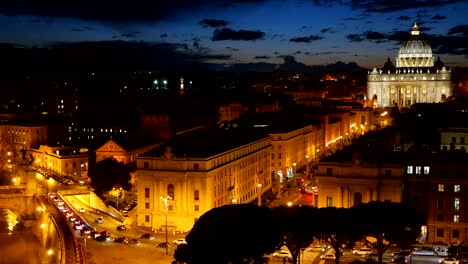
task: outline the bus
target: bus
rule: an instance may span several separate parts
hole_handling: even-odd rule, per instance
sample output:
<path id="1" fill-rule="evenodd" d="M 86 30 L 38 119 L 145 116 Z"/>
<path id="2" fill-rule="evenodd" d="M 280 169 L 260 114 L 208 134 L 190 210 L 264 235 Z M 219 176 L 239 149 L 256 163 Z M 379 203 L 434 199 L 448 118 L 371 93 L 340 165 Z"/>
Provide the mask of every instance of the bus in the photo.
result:
<path id="1" fill-rule="evenodd" d="M 444 256 L 442 257 L 448 256 L 449 249 L 449 245 L 443 244 L 419 244 L 411 246 L 413 247 L 413 255 L 430 256 Z"/>

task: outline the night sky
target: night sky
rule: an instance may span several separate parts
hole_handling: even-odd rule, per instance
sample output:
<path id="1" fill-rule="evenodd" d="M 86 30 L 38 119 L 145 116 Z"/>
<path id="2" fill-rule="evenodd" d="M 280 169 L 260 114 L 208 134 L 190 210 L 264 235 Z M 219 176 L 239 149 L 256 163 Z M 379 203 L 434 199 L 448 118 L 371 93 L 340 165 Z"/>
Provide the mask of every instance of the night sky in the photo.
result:
<path id="1" fill-rule="evenodd" d="M 216 65 L 218 69 L 247 66 L 251 67 L 280 64 L 285 61 L 302 63 L 309 66 L 333 64 L 339 61 L 347 63 L 354 62 L 369 69 L 382 67 L 388 56 L 394 62 L 401 42 L 407 39 L 414 22 L 418 22 L 423 37 L 430 42 L 435 56 L 439 56 L 447 66 L 468 66 L 468 1 L 446 0 L 427 1 L 423 0 L 410 1 L 404 0 L 338 0 L 334 1 L 308 0 L 193 0 L 143 1 L 102 0 L 51 1 L 1 0 L 0 5 L 0 44 L 13 44 L 18 47 L 90 48 L 99 47 L 116 56 L 124 49 L 135 50 L 142 56 L 153 62 L 159 61 L 159 65 L 192 65 L 203 64 Z"/>

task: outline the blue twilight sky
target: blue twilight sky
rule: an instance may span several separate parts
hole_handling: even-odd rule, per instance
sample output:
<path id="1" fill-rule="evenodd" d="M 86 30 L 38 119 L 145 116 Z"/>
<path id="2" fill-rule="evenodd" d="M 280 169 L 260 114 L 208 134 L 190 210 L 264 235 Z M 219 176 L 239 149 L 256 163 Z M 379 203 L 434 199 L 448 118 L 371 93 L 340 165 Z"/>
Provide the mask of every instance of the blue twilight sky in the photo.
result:
<path id="1" fill-rule="evenodd" d="M 23 47 L 93 47 L 98 46 L 116 53 L 127 48 L 140 51 L 150 59 L 168 63 L 187 64 L 203 63 L 218 64 L 227 68 L 233 65 L 278 64 L 289 58 L 309 66 L 333 64 L 339 61 L 347 63 L 354 62 L 366 68 L 382 67 L 388 56 L 394 62 L 401 42 L 409 37 L 411 28 L 416 20 L 419 24 L 423 37 L 430 42 L 435 56 L 439 56 L 448 67 L 468 66 L 468 0 L 329 0 L 166 0 L 93 0 L 59 1 L 1 0 L 0 5 L 0 42 Z"/>

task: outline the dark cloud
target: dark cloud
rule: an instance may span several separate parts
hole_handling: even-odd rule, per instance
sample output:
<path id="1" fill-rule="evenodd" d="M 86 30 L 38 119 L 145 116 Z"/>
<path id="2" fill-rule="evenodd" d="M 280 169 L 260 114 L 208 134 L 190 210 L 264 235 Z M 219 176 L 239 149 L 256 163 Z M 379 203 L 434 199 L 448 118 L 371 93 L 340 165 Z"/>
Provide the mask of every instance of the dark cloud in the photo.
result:
<path id="1" fill-rule="evenodd" d="M 25 15 L 33 15 L 41 17 L 68 17 L 86 20 L 97 21 L 111 23 L 151 22 L 174 18 L 174 13 L 180 14 L 188 12 L 192 12 L 204 6 L 211 5 L 218 5 L 219 3 L 215 1 L 205 0 L 199 0 L 195 1 L 189 0 L 168 1 L 164 0 L 160 1 L 142 1 L 120 0 L 101 0 L 97 1 L 91 0 L 69 1 L 41 1 L 19 0 L 2 0 L 0 3 L 0 13 L 8 16 Z"/>
<path id="2" fill-rule="evenodd" d="M 139 32 L 130 32 L 128 33 L 123 33 L 120 35 L 124 38 L 128 38 L 127 39 L 131 38 L 135 38 L 137 34 L 138 36 Z"/>
<path id="3" fill-rule="evenodd" d="M 372 40 L 382 40 L 386 38 L 384 34 L 378 32 L 372 31 L 367 31 L 365 34 L 367 39 Z"/>
<path id="4" fill-rule="evenodd" d="M 264 39 L 265 33 L 260 31 L 240 30 L 236 31 L 228 28 L 222 28 L 224 29 L 219 29 L 215 30 L 212 37 L 210 38 L 214 41 L 229 40 L 244 40 L 248 41 Z"/>
<path id="5" fill-rule="evenodd" d="M 400 11 L 419 8 L 437 8 L 437 7 L 450 5 L 452 4 L 464 2 L 466 0 L 433 0 L 429 1 L 425 0 L 412 0 L 408 1 L 400 0 L 393 1 L 383 0 L 368 0 L 364 1 L 360 0 L 351 0 L 348 2 L 343 2 L 350 5 L 350 7 L 356 10 L 363 10 L 367 12 L 380 13 L 387 13 Z"/>
<path id="6" fill-rule="evenodd" d="M 161 34 L 160 37 L 161 38 L 167 38 L 168 36 L 168 34 L 164 33 L 165 34 Z"/>
<path id="7" fill-rule="evenodd" d="M 449 29 L 448 34 L 451 35 L 456 35 L 463 36 L 467 37 L 468 35 L 468 25 L 460 25 L 453 27 Z"/>
<path id="8" fill-rule="evenodd" d="M 213 27 L 215 28 L 220 27 L 224 27 L 228 25 L 228 22 L 224 20 L 208 19 L 204 19 L 199 23 L 203 26 L 208 27 Z"/>
<path id="9" fill-rule="evenodd" d="M 270 59 L 270 57 L 268 56 L 255 56 L 254 59 Z"/>
<path id="10" fill-rule="evenodd" d="M 322 33 L 332 32 L 332 28 L 324 28 L 319 31 Z"/>
<path id="11" fill-rule="evenodd" d="M 231 51 L 237 51 L 240 49 L 231 47 L 227 47 L 225 48 Z"/>
<path id="12" fill-rule="evenodd" d="M 446 16 L 443 16 L 439 14 L 437 14 L 431 18 L 434 20 L 442 20 L 446 19 Z"/>
<path id="13" fill-rule="evenodd" d="M 354 42 L 360 42 L 364 40 L 364 38 L 363 34 L 349 34 L 347 35 L 346 36 L 346 37 L 349 41 Z"/>
<path id="14" fill-rule="evenodd" d="M 309 35 L 311 36 L 299 37 L 292 38 L 288 41 L 293 42 L 299 42 L 310 43 L 310 42 L 318 40 L 323 39 L 323 37 L 316 35 Z"/>
<path id="15" fill-rule="evenodd" d="M 407 21 L 411 19 L 410 18 L 409 16 L 400 16 L 396 18 L 398 19 L 397 20 Z"/>

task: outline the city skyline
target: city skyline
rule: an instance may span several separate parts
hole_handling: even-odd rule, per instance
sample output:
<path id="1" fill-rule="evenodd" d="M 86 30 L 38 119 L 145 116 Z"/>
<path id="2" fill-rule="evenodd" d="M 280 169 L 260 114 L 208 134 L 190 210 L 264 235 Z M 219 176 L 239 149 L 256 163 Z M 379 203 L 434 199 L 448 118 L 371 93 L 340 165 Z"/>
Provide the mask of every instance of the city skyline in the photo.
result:
<path id="1" fill-rule="evenodd" d="M 96 3 L 87 0 L 72 4 L 55 2 L 37 4 L 27 1 L 11 1 L 0 2 L 0 42 L 3 46 L 57 48 L 107 50 L 108 56 L 117 56 L 124 49 L 138 51 L 141 56 L 161 67 L 177 67 L 181 65 L 208 65 L 213 69 L 235 69 L 239 67 L 268 70 L 282 63 L 297 63 L 309 66 L 333 64 L 340 61 L 346 63 L 355 62 L 361 66 L 369 69 L 382 67 L 388 57 L 394 62 L 401 42 L 408 39 L 413 22 L 418 22 L 423 37 L 430 42 L 435 58 L 440 57 L 448 67 L 468 66 L 468 26 L 464 17 L 468 9 L 468 2 L 453 0 L 421 1 L 405 1 L 401 2 L 373 0 L 367 1 L 301 1 L 260 0 L 190 1 L 165 2 L 149 1 L 137 4 L 126 1 L 100 1 Z M 140 59 L 130 54 L 129 58 Z"/>

